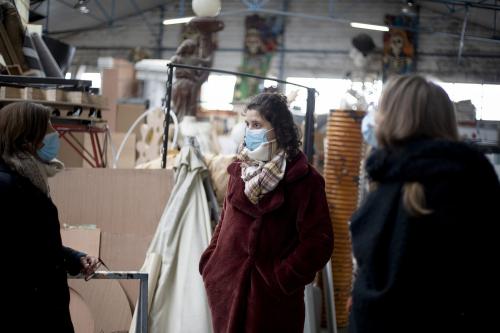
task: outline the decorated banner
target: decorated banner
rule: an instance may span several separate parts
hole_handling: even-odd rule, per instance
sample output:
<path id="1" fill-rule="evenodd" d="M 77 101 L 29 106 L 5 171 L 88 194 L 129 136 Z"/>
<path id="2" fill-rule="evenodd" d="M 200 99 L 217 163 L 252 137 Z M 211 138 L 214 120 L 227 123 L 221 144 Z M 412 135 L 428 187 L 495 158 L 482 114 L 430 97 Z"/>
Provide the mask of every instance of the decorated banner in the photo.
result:
<path id="1" fill-rule="evenodd" d="M 275 16 L 268 16 L 264 17 L 257 15 L 246 16 L 245 23 L 245 32 L 243 60 L 242 65 L 237 69 L 241 72 L 253 74 L 265 77 L 268 73 L 272 58 L 279 44 L 282 33 L 282 20 Z M 261 80 L 245 77 L 238 77 L 234 95 L 234 100 L 244 100 L 260 92 L 263 87 Z"/>
<path id="2" fill-rule="evenodd" d="M 418 24 L 418 16 L 402 15 L 395 16 L 391 15 L 386 15 L 385 20 L 385 24 L 390 27 L 389 31 L 384 33 L 383 68 L 383 81 L 385 82 L 391 75 L 398 74 L 408 74 L 414 72 L 416 68 L 416 50 L 417 36 L 416 32 Z"/>

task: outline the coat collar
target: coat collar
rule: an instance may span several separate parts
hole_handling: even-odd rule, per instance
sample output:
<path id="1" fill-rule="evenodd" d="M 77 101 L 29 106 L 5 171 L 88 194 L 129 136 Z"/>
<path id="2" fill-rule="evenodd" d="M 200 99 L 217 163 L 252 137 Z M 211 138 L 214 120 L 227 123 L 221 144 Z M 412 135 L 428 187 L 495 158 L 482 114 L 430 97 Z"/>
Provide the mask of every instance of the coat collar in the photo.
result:
<path id="1" fill-rule="evenodd" d="M 267 194 L 255 205 L 250 202 L 244 193 L 244 183 L 241 177 L 241 161 L 236 161 L 229 165 L 228 170 L 235 183 L 234 186 L 228 195 L 229 202 L 240 210 L 253 217 L 258 217 L 277 209 L 284 203 L 284 188 L 285 184 L 293 182 L 305 176 L 309 171 L 309 166 L 306 157 L 301 151 L 295 158 L 287 162 L 284 179 L 282 180 L 274 190 Z"/>

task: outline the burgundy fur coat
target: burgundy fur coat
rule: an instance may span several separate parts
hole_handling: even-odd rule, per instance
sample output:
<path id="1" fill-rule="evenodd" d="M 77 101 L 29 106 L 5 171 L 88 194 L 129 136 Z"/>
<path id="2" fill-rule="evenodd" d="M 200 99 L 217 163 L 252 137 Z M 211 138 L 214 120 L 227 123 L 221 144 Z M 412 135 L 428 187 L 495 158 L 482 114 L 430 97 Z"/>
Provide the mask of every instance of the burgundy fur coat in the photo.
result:
<path id="1" fill-rule="evenodd" d="M 209 246 L 203 254 L 200 261 L 200 272 L 203 277 L 212 314 L 214 333 L 272 332 L 277 333 L 295 333 L 303 332 L 304 318 L 304 286 L 313 280 L 316 272 L 324 266 L 331 256 L 333 247 L 333 236 L 324 187 L 324 181 L 320 174 L 307 163 L 305 155 L 300 153 L 294 160 L 288 163 L 284 178 L 273 192 L 266 194 L 257 205 L 253 205 L 244 194 L 244 184 L 241 178 L 240 162 L 236 161 L 228 167 L 230 178 L 221 218 Z"/>

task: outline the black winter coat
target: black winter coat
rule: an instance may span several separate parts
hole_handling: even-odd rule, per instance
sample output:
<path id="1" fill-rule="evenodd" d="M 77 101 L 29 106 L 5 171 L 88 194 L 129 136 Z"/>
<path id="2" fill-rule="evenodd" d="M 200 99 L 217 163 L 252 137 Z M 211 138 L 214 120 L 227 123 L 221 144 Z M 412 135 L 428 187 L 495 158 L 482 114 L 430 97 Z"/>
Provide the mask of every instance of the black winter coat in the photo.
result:
<path id="1" fill-rule="evenodd" d="M 351 230 L 354 255 L 358 264 L 358 270 L 353 289 L 353 303 L 350 320 L 350 333 L 441 332 L 492 332 L 498 330 L 489 325 L 497 318 L 488 313 L 498 312 L 498 288 L 499 284 L 497 263 L 500 250 L 497 231 L 500 220 L 500 187 L 497 176 L 488 160 L 479 152 L 466 144 L 439 140 L 414 142 L 399 150 L 376 150 L 367 161 L 367 172 L 376 185 L 376 189 L 368 195 L 363 205 L 352 217 Z M 420 217 L 411 217 L 404 208 L 402 201 L 402 187 L 405 182 L 420 182 L 424 188 L 427 208 L 432 210 L 431 214 Z M 496 306 L 488 305 L 492 300 Z"/>
<path id="2" fill-rule="evenodd" d="M 57 209 L 50 199 L 30 182 L 27 178 L 23 177 L 11 170 L 0 160 L 0 219 L 4 237 L 3 268 L 9 270 L 2 274 L 8 279 L 4 286 L 7 290 L 2 296 L 7 319 L 13 332 L 51 332 L 70 333 L 74 331 L 69 312 L 69 291 L 67 281 L 67 273 L 76 274 L 80 271 L 80 257 L 85 255 L 62 245 Z"/>

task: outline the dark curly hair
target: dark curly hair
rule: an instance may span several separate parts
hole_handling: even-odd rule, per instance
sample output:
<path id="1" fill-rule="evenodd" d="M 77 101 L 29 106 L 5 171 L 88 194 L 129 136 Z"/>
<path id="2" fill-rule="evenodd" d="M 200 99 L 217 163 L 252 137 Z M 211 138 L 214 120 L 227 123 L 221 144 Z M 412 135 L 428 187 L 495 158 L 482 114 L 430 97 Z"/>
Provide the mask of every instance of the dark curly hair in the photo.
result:
<path id="1" fill-rule="evenodd" d="M 277 142 L 280 148 L 284 149 L 289 159 L 294 158 L 299 152 L 299 148 L 301 144 L 300 137 L 300 133 L 294 122 L 292 114 L 288 107 L 286 96 L 276 93 L 261 93 L 253 98 L 247 106 L 245 110 L 256 110 L 265 119 L 270 122 L 274 130 Z"/>

